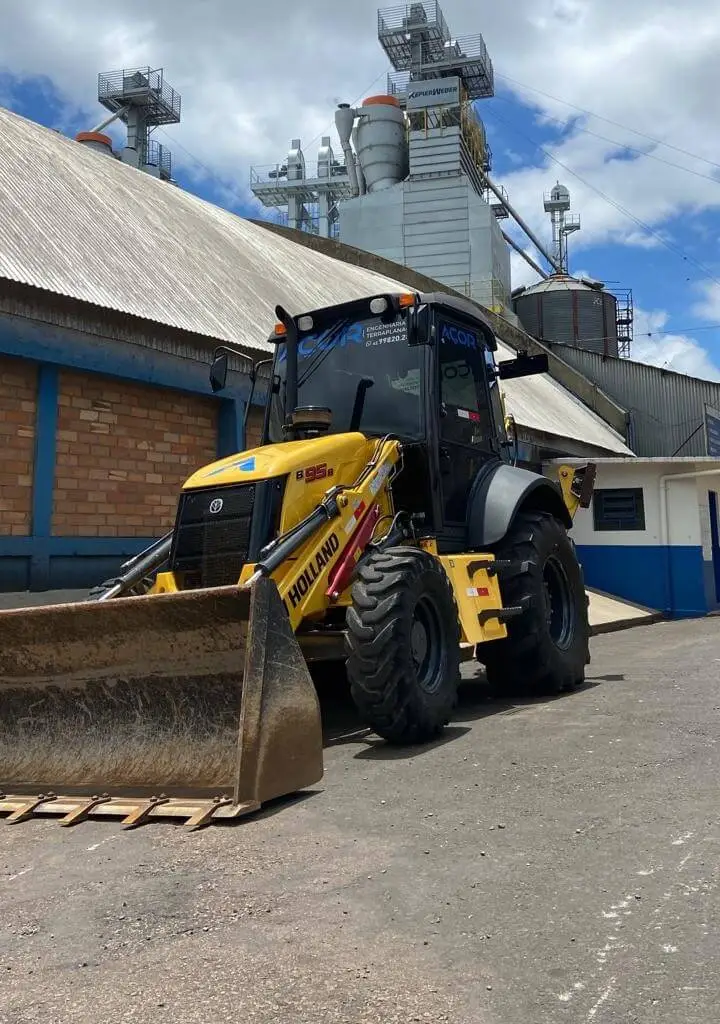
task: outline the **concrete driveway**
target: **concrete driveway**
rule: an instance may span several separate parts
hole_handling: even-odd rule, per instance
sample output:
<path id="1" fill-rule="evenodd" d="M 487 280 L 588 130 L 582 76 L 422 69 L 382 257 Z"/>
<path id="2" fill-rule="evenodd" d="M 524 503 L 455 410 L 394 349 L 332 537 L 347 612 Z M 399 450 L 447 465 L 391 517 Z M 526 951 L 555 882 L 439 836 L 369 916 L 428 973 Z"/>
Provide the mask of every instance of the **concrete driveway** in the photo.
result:
<path id="1" fill-rule="evenodd" d="M 326 699 L 326 778 L 313 791 L 239 824 L 193 833 L 162 823 L 123 833 L 115 823 L 90 822 L 65 830 L 49 819 L 0 828 L 0 1020 L 3 1024 L 129 1022 L 348 1024 L 424 1021 L 458 1024 L 706 1024 L 717 1019 L 720 1000 L 720 826 L 718 804 L 720 697 L 720 632 L 716 619 L 652 625 L 593 638 L 589 683 L 580 692 L 556 700 L 515 704 L 490 701 L 470 666 L 459 712 L 443 743 L 416 752 L 394 751 L 359 728 L 344 698 Z"/>

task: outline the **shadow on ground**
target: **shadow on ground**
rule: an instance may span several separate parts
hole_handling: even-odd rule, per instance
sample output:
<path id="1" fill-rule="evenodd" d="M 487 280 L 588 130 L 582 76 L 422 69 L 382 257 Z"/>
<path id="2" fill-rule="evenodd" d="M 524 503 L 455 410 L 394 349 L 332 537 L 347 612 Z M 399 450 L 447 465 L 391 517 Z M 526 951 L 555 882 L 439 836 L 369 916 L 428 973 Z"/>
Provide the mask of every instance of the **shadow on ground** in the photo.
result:
<path id="1" fill-rule="evenodd" d="M 316 666 L 312 672 L 321 707 L 324 748 L 357 745 L 356 759 L 371 760 L 406 760 L 418 757 L 456 740 L 469 732 L 471 723 L 496 715 L 508 715 L 520 713 L 526 709 L 556 700 L 568 700 L 606 682 L 623 681 L 624 675 L 607 675 L 588 678 L 583 686 L 574 691 L 556 697 L 500 699 L 493 695 L 481 667 L 470 663 L 463 666 L 463 679 L 458 694 L 458 702 L 452 721 L 437 740 L 427 744 L 409 747 L 392 746 L 363 725 L 353 704 L 343 664 Z M 212 827 L 231 829 L 245 825 L 250 821 L 273 817 L 318 795 L 323 789 L 313 787 L 266 802 L 260 810 L 241 818 L 215 821 Z M 171 820 L 158 819 L 158 824 L 177 824 Z"/>
<path id="2" fill-rule="evenodd" d="M 597 686 L 603 681 L 616 681 L 622 678 L 614 676 L 590 678 L 580 687 L 570 693 L 542 698 L 523 696 L 498 698 L 492 691 L 486 681 L 483 669 L 479 666 L 466 665 L 463 669 L 463 679 L 458 694 L 458 704 L 450 724 L 439 738 L 431 743 L 409 747 L 402 747 L 389 744 L 362 724 L 352 700 L 343 666 L 318 669 L 313 675 L 321 706 L 324 747 L 356 745 L 361 748 L 354 756 L 359 759 L 384 760 L 404 760 L 418 757 L 438 747 L 454 741 L 467 733 L 472 723 L 491 716 L 517 714 L 528 708 L 556 700 L 568 700 Z"/>

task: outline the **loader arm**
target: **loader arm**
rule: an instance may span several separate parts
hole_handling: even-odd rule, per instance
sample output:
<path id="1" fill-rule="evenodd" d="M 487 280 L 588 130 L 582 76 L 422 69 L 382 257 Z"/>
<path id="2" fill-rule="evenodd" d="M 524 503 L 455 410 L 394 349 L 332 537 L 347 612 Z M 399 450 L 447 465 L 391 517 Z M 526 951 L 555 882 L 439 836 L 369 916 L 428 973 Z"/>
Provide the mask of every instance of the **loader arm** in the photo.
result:
<path id="1" fill-rule="evenodd" d="M 400 458 L 400 447 L 398 441 L 385 440 L 378 442 L 373 458 L 351 487 L 329 489 L 321 504 L 329 511 L 325 517 L 319 517 L 319 524 L 302 543 L 269 572 L 262 561 L 245 566 L 240 577 L 241 586 L 250 584 L 259 575 L 270 575 L 276 585 L 289 617 L 292 630 L 296 632 L 303 620 L 321 615 L 337 601 L 350 584 L 356 564 L 373 535 L 374 529 L 384 509 L 392 509 L 389 486 Z M 272 566 L 273 551 L 281 553 L 288 538 L 281 536 L 274 543 L 264 561 Z"/>

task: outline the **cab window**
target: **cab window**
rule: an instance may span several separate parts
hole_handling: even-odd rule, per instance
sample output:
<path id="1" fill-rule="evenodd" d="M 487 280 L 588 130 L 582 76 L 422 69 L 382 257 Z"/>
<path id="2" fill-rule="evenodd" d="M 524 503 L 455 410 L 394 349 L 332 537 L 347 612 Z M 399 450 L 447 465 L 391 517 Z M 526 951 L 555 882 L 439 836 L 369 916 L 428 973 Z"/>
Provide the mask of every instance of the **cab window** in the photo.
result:
<path id="1" fill-rule="evenodd" d="M 485 370 L 486 348 L 478 332 L 457 322 L 442 317 L 438 319 L 436 336 L 440 379 L 441 421 L 441 436 L 447 440 L 466 445 L 478 446 L 489 451 L 494 450 L 496 443 Z"/>

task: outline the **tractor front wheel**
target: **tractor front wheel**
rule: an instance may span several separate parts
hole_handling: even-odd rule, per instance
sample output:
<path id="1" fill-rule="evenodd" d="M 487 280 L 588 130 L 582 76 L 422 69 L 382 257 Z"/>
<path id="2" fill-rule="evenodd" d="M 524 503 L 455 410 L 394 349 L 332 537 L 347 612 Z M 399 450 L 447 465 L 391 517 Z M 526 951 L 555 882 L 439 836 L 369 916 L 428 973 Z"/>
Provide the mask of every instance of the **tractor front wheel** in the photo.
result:
<path id="1" fill-rule="evenodd" d="M 448 722 L 456 702 L 459 682 L 460 631 L 458 613 L 451 585 L 440 563 L 430 554 L 417 548 L 401 546 L 370 554 L 359 566 L 346 619 L 348 656 L 347 671 L 353 700 L 365 723 L 386 740 L 396 744 L 413 744 L 427 742 L 435 738 Z"/>

